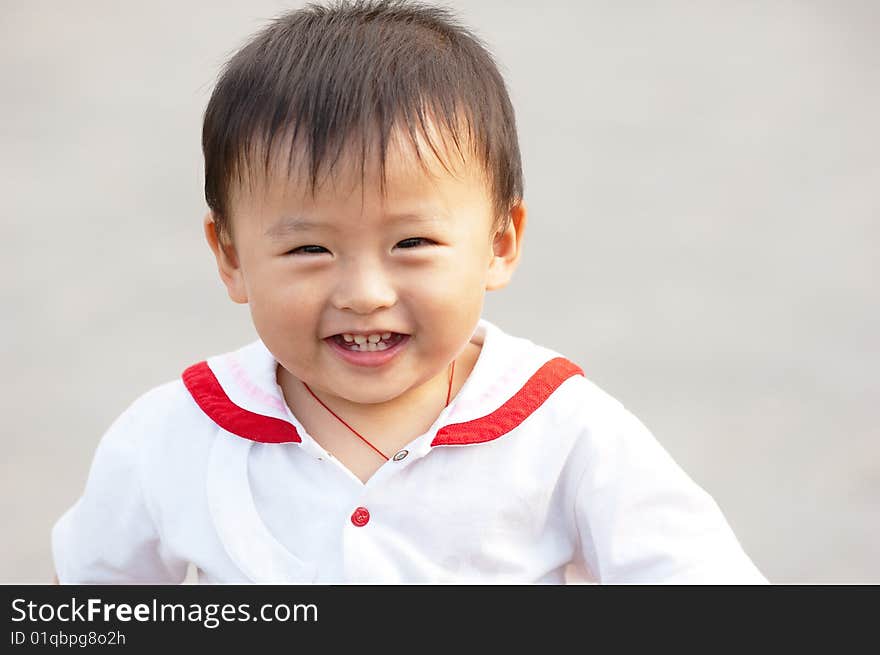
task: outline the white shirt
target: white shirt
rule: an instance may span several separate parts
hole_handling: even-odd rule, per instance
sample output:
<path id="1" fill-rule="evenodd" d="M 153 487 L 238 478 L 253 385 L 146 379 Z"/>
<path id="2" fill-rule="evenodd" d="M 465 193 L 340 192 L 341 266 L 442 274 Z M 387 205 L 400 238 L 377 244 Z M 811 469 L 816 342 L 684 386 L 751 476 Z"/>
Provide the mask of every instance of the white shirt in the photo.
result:
<path id="1" fill-rule="evenodd" d="M 463 387 L 426 433 L 414 438 L 364 483 L 316 442 L 291 412 L 276 381 L 276 360 L 260 341 L 189 367 L 180 379 L 155 388 L 138 398 L 109 428 L 98 446 L 83 496 L 57 521 L 52 532 L 53 557 L 61 583 L 179 583 L 192 562 L 202 583 L 563 583 L 570 581 L 617 583 L 766 583 L 743 550 L 714 500 L 681 470 L 643 424 L 620 403 L 587 379 L 579 367 L 552 350 L 508 334 L 483 318 L 471 338 L 483 348 Z"/>

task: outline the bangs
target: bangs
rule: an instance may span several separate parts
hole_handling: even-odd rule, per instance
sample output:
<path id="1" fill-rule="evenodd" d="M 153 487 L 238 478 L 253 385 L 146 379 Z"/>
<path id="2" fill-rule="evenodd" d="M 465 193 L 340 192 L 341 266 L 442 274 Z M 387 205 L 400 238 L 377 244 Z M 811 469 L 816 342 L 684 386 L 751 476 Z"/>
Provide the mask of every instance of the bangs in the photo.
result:
<path id="1" fill-rule="evenodd" d="M 469 162 L 476 162 L 486 182 L 491 183 L 466 118 L 459 115 L 438 116 L 432 107 L 422 105 L 423 109 L 413 115 L 399 115 L 381 124 L 362 113 L 351 117 L 353 121 L 343 130 L 316 134 L 308 121 L 300 122 L 295 114 L 290 116 L 288 123 L 277 126 L 274 131 L 262 131 L 249 135 L 237 150 L 237 156 L 228 168 L 229 179 L 227 184 L 230 198 L 237 197 L 239 192 L 248 193 L 266 192 L 270 184 L 290 182 L 304 184 L 313 196 L 330 178 L 351 180 L 363 186 L 378 183 L 383 196 L 387 185 L 386 166 L 392 151 L 430 176 L 439 169 L 456 176 Z"/>

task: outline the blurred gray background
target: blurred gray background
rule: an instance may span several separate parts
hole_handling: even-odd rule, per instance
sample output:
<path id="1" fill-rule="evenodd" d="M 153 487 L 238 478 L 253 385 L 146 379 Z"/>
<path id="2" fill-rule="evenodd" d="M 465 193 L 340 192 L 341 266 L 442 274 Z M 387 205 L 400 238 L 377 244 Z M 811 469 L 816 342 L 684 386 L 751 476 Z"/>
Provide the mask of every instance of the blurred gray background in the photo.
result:
<path id="1" fill-rule="evenodd" d="M 880 383 L 880 308 L 877 301 L 880 228 L 880 2 L 850 0 L 683 2 L 455 2 L 449 3 L 490 45 L 502 66 L 517 110 L 530 215 L 522 264 L 509 288 L 488 294 L 485 316 L 507 331 L 561 351 L 642 419 L 683 468 L 715 497 L 749 555 L 772 581 L 782 583 L 880 583 Z M 47 582 L 53 577 L 48 534 L 53 523 L 81 492 L 95 446 L 113 419 L 141 392 L 177 376 L 188 365 L 256 338 L 246 309 L 229 302 L 202 234 L 201 116 L 220 66 L 248 35 L 295 2 L 5 1 L 0 4 L 0 151 L 3 387 L 0 582 Z"/>

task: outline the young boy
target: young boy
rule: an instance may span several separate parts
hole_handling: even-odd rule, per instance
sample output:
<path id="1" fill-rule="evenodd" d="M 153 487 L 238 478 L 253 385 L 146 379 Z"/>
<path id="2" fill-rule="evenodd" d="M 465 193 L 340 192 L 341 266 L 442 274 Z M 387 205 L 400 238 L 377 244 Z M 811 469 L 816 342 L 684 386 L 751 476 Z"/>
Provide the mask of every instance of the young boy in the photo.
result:
<path id="1" fill-rule="evenodd" d="M 204 230 L 231 300 L 249 305 L 259 341 L 186 368 L 181 377 L 138 398 L 110 427 L 98 447 L 84 494 L 53 528 L 53 555 L 62 583 L 181 582 L 192 562 L 201 582 L 315 583 L 562 583 L 572 579 L 604 582 L 756 583 L 765 581 L 741 548 L 713 499 L 682 472 L 638 419 L 584 376 L 580 367 L 554 351 L 507 333 L 481 316 L 485 292 L 506 286 L 521 257 L 526 217 L 514 116 L 502 79 L 485 48 L 443 10 L 393 1 L 306 7 L 276 20 L 231 58 L 206 109 L 203 133 L 208 206 Z"/>

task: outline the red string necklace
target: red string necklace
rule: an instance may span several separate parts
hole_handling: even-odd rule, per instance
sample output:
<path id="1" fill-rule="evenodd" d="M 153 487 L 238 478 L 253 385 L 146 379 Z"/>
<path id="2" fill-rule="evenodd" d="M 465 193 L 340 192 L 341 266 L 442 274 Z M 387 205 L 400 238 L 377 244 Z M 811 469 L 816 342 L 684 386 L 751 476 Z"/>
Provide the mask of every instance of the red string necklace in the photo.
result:
<path id="1" fill-rule="evenodd" d="M 384 459 L 388 462 L 389 458 L 342 419 L 317 397 L 305 382 L 302 382 L 311 395 L 326 409 L 335 417 L 364 442 Z M 455 360 L 453 360 L 449 377 L 446 405 L 448 407 L 450 400 L 452 383 L 454 376 Z"/>

